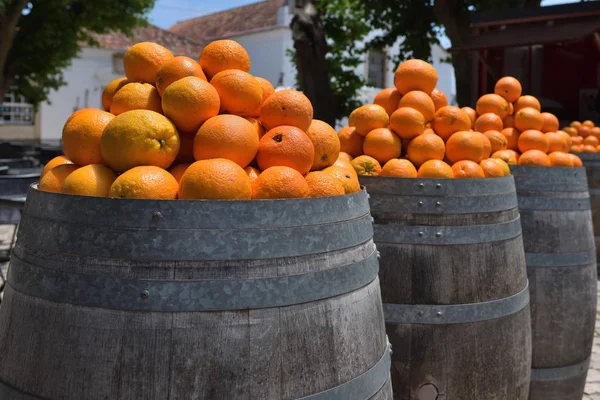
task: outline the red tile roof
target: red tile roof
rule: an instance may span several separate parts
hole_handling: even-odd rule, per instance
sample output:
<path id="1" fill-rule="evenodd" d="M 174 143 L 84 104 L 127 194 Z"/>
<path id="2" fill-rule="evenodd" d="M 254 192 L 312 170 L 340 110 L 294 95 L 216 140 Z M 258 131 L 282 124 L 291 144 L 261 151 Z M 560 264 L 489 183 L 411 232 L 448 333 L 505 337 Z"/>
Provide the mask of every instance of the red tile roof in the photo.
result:
<path id="1" fill-rule="evenodd" d="M 170 31 L 186 37 L 199 43 L 206 44 L 211 41 L 242 33 L 270 27 L 277 25 L 277 15 L 278 9 L 286 3 L 286 0 L 267 0 L 236 8 L 179 22 L 168 29 Z"/>

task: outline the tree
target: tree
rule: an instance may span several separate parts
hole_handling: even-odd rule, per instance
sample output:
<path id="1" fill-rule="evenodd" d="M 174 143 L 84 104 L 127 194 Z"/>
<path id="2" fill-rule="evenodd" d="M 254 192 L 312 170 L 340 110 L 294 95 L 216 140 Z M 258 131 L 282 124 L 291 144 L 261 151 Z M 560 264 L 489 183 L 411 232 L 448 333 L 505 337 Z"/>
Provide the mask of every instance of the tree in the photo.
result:
<path id="1" fill-rule="evenodd" d="M 144 17 L 153 7 L 156 0 L 0 0 L 0 100 L 9 86 L 15 86 L 17 93 L 24 95 L 28 102 L 36 105 L 47 99 L 50 91 L 64 85 L 62 71 L 78 53 L 83 45 L 97 45 L 92 35 L 96 33 L 105 33 L 111 30 L 120 30 L 130 34 L 132 28 L 145 23 Z"/>

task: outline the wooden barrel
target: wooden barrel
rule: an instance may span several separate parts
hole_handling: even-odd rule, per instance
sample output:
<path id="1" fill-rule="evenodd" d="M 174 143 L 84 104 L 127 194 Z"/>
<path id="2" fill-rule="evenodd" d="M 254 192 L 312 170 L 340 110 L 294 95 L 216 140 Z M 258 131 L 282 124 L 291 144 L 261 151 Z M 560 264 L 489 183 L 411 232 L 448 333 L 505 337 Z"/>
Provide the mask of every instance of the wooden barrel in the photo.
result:
<path id="1" fill-rule="evenodd" d="M 600 178 L 600 154 L 594 153 L 583 153 L 581 154 L 577 154 L 581 159 L 584 165 L 586 172 L 588 184 L 591 207 L 592 219 L 594 231 L 596 251 L 596 261 L 600 260 Z M 600 267 L 598 270 L 598 276 L 600 279 Z"/>
<path id="2" fill-rule="evenodd" d="M 513 178 L 456 180 L 438 179 L 409 179 L 374 177 L 360 177 L 370 196 L 371 212 L 375 220 L 374 239 L 381 254 L 380 275 L 386 330 L 393 348 L 392 363 L 392 380 L 395 399 L 405 400 L 466 399 L 504 400 L 526 399 L 529 388 L 531 353 L 529 298 L 521 231 Z"/>
<path id="3" fill-rule="evenodd" d="M 513 167 L 521 217 L 528 276 L 530 286 L 532 325 L 532 379 L 529 399 L 534 400 L 580 400 L 583 394 L 593 339 L 597 303 L 596 256 L 585 168 Z"/>
<path id="4" fill-rule="evenodd" d="M 103 400 L 226 399 L 382 399 L 391 399 L 389 346 L 386 338 L 378 277 L 378 264 L 366 191 L 346 196 L 311 199 L 246 201 L 166 201 L 95 198 L 40 192 L 33 186 L 29 193 L 11 261 L 0 316 L 0 398 Z"/>

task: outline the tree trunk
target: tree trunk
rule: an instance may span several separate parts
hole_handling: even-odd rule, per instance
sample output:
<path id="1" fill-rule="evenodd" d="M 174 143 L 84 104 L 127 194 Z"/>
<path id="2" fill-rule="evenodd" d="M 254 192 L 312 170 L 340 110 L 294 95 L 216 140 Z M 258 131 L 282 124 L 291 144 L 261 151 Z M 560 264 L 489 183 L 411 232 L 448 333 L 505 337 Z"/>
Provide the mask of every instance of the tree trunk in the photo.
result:
<path id="1" fill-rule="evenodd" d="M 0 96 L 0 104 L 4 98 L 4 94 L 12 81 L 13 72 L 11 67 L 7 63 L 8 55 L 13 43 L 15 37 L 17 33 L 17 25 L 23 10 L 27 4 L 28 0 L 12 0 L 6 5 L 4 9 L 0 9 Z"/>
<path id="2" fill-rule="evenodd" d="M 300 90 L 311 100 L 314 110 L 314 117 L 335 126 L 338 104 L 331 87 L 326 56 L 328 48 L 323 24 L 318 11 L 309 0 L 302 9 L 297 10 L 290 24 L 296 53 L 296 61 Z"/>

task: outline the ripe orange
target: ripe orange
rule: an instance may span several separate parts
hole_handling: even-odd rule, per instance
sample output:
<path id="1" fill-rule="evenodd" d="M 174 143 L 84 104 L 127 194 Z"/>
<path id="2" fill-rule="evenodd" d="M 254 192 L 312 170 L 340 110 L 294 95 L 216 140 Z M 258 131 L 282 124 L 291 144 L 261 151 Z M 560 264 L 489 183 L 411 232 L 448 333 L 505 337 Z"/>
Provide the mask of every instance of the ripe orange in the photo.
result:
<path id="1" fill-rule="evenodd" d="M 425 161 L 418 169 L 417 177 L 422 178 L 454 178 L 453 170 L 448 164 L 443 161 L 436 159 Z"/>
<path id="2" fill-rule="evenodd" d="M 468 160 L 462 160 L 457 162 L 452 165 L 453 177 L 458 179 L 467 178 L 485 178 L 485 174 L 484 171 L 480 165 L 472 161 Z"/>
<path id="3" fill-rule="evenodd" d="M 483 144 L 483 158 L 481 159 L 486 159 L 490 157 L 491 153 L 491 142 L 484 134 L 479 132 L 474 133 L 478 133 Z"/>
<path id="4" fill-rule="evenodd" d="M 574 145 L 570 147 L 570 152 L 575 153 L 581 153 L 582 151 L 582 145 Z"/>
<path id="5" fill-rule="evenodd" d="M 490 130 L 494 130 L 501 131 L 503 128 L 502 119 L 497 115 L 493 113 L 486 113 L 479 116 L 476 121 L 474 127 L 475 131 L 484 132 Z"/>
<path id="6" fill-rule="evenodd" d="M 358 134 L 365 136 L 374 129 L 387 127 L 389 122 L 389 117 L 385 109 L 379 105 L 371 104 L 366 104 L 356 109 L 350 114 L 348 122 L 350 127 L 355 127 Z"/>
<path id="7" fill-rule="evenodd" d="M 379 175 L 380 176 L 398 177 L 409 178 L 417 178 L 417 171 L 413 164 L 409 160 L 405 159 L 391 159 L 383 166 Z"/>
<path id="8" fill-rule="evenodd" d="M 356 128 L 347 126 L 338 131 L 338 135 L 340 142 L 340 150 L 348 154 L 353 157 L 356 157 L 362 154 L 362 149 L 364 140 L 364 136 L 361 135 L 356 132 Z"/>
<path id="9" fill-rule="evenodd" d="M 587 126 L 591 128 L 595 127 L 595 125 L 593 121 L 589 120 L 586 120 L 582 122 L 583 127 L 584 126 Z"/>
<path id="10" fill-rule="evenodd" d="M 508 176 L 511 174 L 510 171 L 509 165 L 505 161 L 500 158 L 493 158 L 495 157 L 487 159 L 496 162 L 501 168 L 501 169 L 503 172 L 504 176 Z M 486 160 L 482 160 L 482 162 L 484 161 Z M 515 159 L 515 163 L 516 165 L 516 161 Z M 484 171 L 485 173 L 485 168 Z"/>
<path id="11" fill-rule="evenodd" d="M 491 158 L 497 158 L 501 160 L 502 160 L 509 165 L 516 165 L 518 161 L 518 153 L 512 150 L 508 149 L 506 150 L 501 150 L 496 152 L 492 154 Z"/>
<path id="12" fill-rule="evenodd" d="M 584 138 L 585 138 L 591 135 L 591 128 L 585 125 L 580 125 L 582 126 L 578 127 L 578 134 Z"/>
<path id="13" fill-rule="evenodd" d="M 571 137 L 576 136 L 578 136 L 578 131 L 576 128 L 572 127 L 566 127 L 562 130 L 565 132 L 571 136 Z"/>
<path id="14" fill-rule="evenodd" d="M 415 90 L 405 93 L 399 103 L 398 108 L 406 107 L 410 107 L 415 109 L 421 113 L 427 123 L 433 119 L 435 112 L 435 106 L 430 96 L 426 92 Z"/>
<path id="15" fill-rule="evenodd" d="M 537 130 L 526 130 L 521 133 L 518 140 L 518 147 L 520 152 L 523 153 L 529 150 L 536 149 L 546 153 L 549 148 L 549 143 L 547 137 L 541 132 Z"/>
<path id="16" fill-rule="evenodd" d="M 360 191 L 360 184 L 356 173 L 352 167 L 347 168 L 335 165 L 322 170 L 338 180 L 344 188 L 345 194 L 349 194 L 354 193 Z"/>
<path id="17" fill-rule="evenodd" d="M 345 191 L 343 186 L 340 181 L 324 171 L 314 171 L 306 175 L 305 179 L 309 189 L 309 197 L 314 198 L 314 197 L 337 196 L 344 195 Z"/>
<path id="18" fill-rule="evenodd" d="M 245 171 L 236 163 L 230 160 L 219 158 L 213 158 L 211 159 L 196 161 L 187 168 L 180 181 L 179 198 L 190 200 L 195 199 L 218 200 L 250 200 L 253 194 L 253 190 L 251 180 Z"/>
<path id="19" fill-rule="evenodd" d="M 519 81 L 513 77 L 507 76 L 502 78 L 497 82 L 495 86 L 494 93 L 501 96 L 506 99 L 510 103 L 512 103 L 518 99 L 521 95 L 522 91 L 522 87 Z"/>
<path id="20" fill-rule="evenodd" d="M 573 159 L 568 155 L 570 154 L 560 151 L 556 151 L 549 154 L 548 157 L 552 166 L 565 167 L 573 167 Z"/>
<path id="21" fill-rule="evenodd" d="M 270 167 L 277 166 L 285 166 L 296 169 L 303 175 L 307 174 L 310 170 L 314 162 L 315 152 L 314 146 L 311 140 L 303 131 L 296 127 L 283 125 L 272 129 L 266 133 L 260 141 L 256 158 L 259 168 L 264 171 Z"/>
<path id="22" fill-rule="evenodd" d="M 436 88 L 431 92 L 430 96 L 432 99 L 434 103 L 435 109 L 436 111 L 443 107 L 449 106 L 448 105 L 448 100 L 445 94 L 440 90 Z"/>
<path id="23" fill-rule="evenodd" d="M 565 132 L 561 130 L 560 130 L 556 132 L 556 133 L 562 136 L 565 140 L 567 144 L 568 149 L 569 148 L 571 147 L 573 143 L 572 138 L 570 135 Z"/>
<path id="24" fill-rule="evenodd" d="M 252 197 L 254 197 L 254 186 L 256 181 L 261 173 L 260 169 L 251 166 L 247 166 L 244 170 L 249 178 L 252 186 Z"/>
<path id="25" fill-rule="evenodd" d="M 110 112 L 116 116 L 125 112 L 138 109 L 149 110 L 162 114 L 161 99 L 157 90 L 153 85 L 146 83 L 141 83 L 134 82 L 124 85 L 114 96 L 110 108 Z"/>
<path id="26" fill-rule="evenodd" d="M 597 146 L 600 144 L 600 141 L 595 137 L 590 135 L 583 140 L 584 145 L 591 145 L 596 147 Z"/>
<path id="27" fill-rule="evenodd" d="M 341 160 L 345 161 L 349 163 L 352 161 L 353 157 L 348 154 L 349 153 L 344 152 L 340 152 L 337 160 L 335 161 Z"/>
<path id="28" fill-rule="evenodd" d="M 330 125 L 323 121 L 315 119 L 313 119 L 309 128 L 306 132 L 306 134 L 312 141 L 315 151 L 314 160 L 310 171 L 320 170 L 332 165 L 338 158 L 340 150 L 340 140 L 337 133 Z"/>
<path id="29" fill-rule="evenodd" d="M 42 177 L 50 170 L 55 167 L 59 165 L 68 164 L 73 164 L 73 162 L 64 155 L 60 155 L 55 157 L 48 162 L 44 167 L 40 175 L 40 177 Z"/>
<path id="30" fill-rule="evenodd" d="M 179 186 L 178 182 L 170 173 L 163 169 L 155 166 L 137 166 L 119 175 L 110 188 L 109 196 L 115 198 L 148 199 L 172 200 L 177 198 Z"/>
<path id="31" fill-rule="evenodd" d="M 397 110 L 399 102 L 402 97 L 402 95 L 397 89 L 393 88 L 384 89 L 375 96 L 373 103 L 382 107 L 386 110 L 389 117 Z"/>
<path id="32" fill-rule="evenodd" d="M 391 159 L 399 157 L 401 153 L 402 146 L 400 138 L 387 128 L 378 128 L 369 132 L 365 138 L 363 145 L 363 153 L 374 158 L 381 163 L 385 163 Z"/>
<path id="33" fill-rule="evenodd" d="M 168 49 L 158 44 L 150 42 L 140 42 L 130 47 L 123 56 L 123 63 L 126 77 L 131 82 L 136 82 L 147 83 L 155 85 L 156 75 L 159 69 L 165 64 L 173 60 L 174 56 Z"/>
<path id="34" fill-rule="evenodd" d="M 462 107 L 461 110 L 465 112 L 469 117 L 471 121 L 471 127 L 469 128 L 473 129 L 475 127 L 475 123 L 477 119 L 477 114 L 475 110 L 473 108 L 469 107 Z"/>
<path id="35" fill-rule="evenodd" d="M 193 147 L 194 141 L 194 135 L 180 135 L 180 148 L 176 158 L 174 161 L 174 164 L 191 163 L 195 161 L 193 151 L 194 145 Z"/>
<path id="36" fill-rule="evenodd" d="M 72 115 L 66 122 L 63 129 L 62 136 L 63 151 L 67 157 L 74 163 L 83 166 L 90 164 L 99 164 L 103 162 L 100 143 L 105 127 L 115 118 L 114 115 L 104 111 L 91 109 L 84 112 L 76 112 L 78 115 Z"/>
<path id="37" fill-rule="evenodd" d="M 502 160 L 496 159 L 489 158 L 482 160 L 479 164 L 483 171 L 486 178 L 503 177 L 505 176 L 505 172 L 501 166 L 497 161 L 503 162 Z"/>
<path id="38" fill-rule="evenodd" d="M 263 171 L 255 182 L 254 187 L 254 199 L 273 199 L 296 198 L 305 198 L 310 196 L 310 187 L 302 175 L 295 169 L 284 166 L 273 166 Z"/>
<path id="39" fill-rule="evenodd" d="M 482 115 L 488 113 L 493 113 L 497 115 L 502 119 L 508 115 L 509 109 L 508 103 L 503 97 L 496 94 L 486 94 L 479 98 L 476 105 L 476 110 L 479 115 Z"/>
<path id="40" fill-rule="evenodd" d="M 506 137 L 507 141 L 507 149 L 517 151 L 518 149 L 518 140 L 520 133 L 517 129 L 513 128 L 506 128 L 501 131 L 501 133 Z"/>
<path id="41" fill-rule="evenodd" d="M 389 124 L 390 129 L 402 139 L 411 139 L 423 133 L 425 129 L 425 120 L 422 114 L 414 108 L 408 107 L 404 107 L 399 109 L 398 109 L 391 114 Z"/>
<path id="42" fill-rule="evenodd" d="M 294 126 L 304 131 L 306 131 L 310 125 L 313 118 L 313 108 L 309 99 L 302 93 L 295 90 L 281 90 L 273 94 L 266 99 L 262 105 L 260 113 L 260 120 L 266 130 L 270 130 L 278 126 L 287 125 Z"/>
<path id="43" fill-rule="evenodd" d="M 595 153 L 597 152 L 596 147 L 592 145 L 586 145 L 585 143 L 582 147 L 582 148 L 581 152 L 586 153 Z"/>
<path id="44" fill-rule="evenodd" d="M 583 167 L 582 161 L 581 160 L 578 156 L 571 154 L 569 154 L 569 156 L 571 159 L 573 163 L 573 167 Z"/>
<path id="45" fill-rule="evenodd" d="M 220 112 L 223 113 L 233 114 L 244 117 L 258 117 L 260 114 L 261 105 L 263 101 L 262 94 L 262 89 L 259 83 L 253 76 L 246 72 L 234 69 L 230 69 L 219 72 L 212 78 L 210 82 L 220 95 Z"/>
<path id="46" fill-rule="evenodd" d="M 246 117 L 245 119 L 251 123 L 254 127 L 256 131 L 259 141 L 266 132 L 259 119 L 251 117 Z"/>
<path id="47" fill-rule="evenodd" d="M 261 87 L 262 91 L 262 102 L 263 102 L 271 95 L 275 93 L 275 90 L 272 84 L 266 79 L 261 77 L 255 76 L 254 77 L 258 82 Z"/>
<path id="48" fill-rule="evenodd" d="M 443 140 L 438 136 L 434 134 L 423 134 L 413 139 L 408 145 L 406 153 L 407 158 L 416 166 L 419 166 L 429 160 L 441 160 L 444 158 L 445 150 L 445 145 Z"/>
<path id="49" fill-rule="evenodd" d="M 516 128 L 522 132 L 528 130 L 535 130 L 539 131 L 542 127 L 543 123 L 543 119 L 541 113 L 537 110 L 528 106 L 517 111 L 515 115 L 514 122 Z"/>
<path id="50" fill-rule="evenodd" d="M 514 115 L 507 115 L 502 121 L 504 129 L 505 128 L 510 128 L 514 127 Z"/>
<path id="51" fill-rule="evenodd" d="M 354 169 L 359 176 L 376 176 L 380 175 L 382 169 L 380 163 L 374 158 L 367 155 L 363 155 L 352 159 L 351 164 Z"/>
<path id="52" fill-rule="evenodd" d="M 50 192 L 60 193 L 64 182 L 66 178 L 80 167 L 74 164 L 63 164 L 55 167 L 48 171 L 45 175 L 41 177 L 39 184 L 39 190 L 43 191 Z"/>
<path id="53" fill-rule="evenodd" d="M 509 110 L 508 114 L 510 114 L 506 117 L 511 116 L 514 114 L 514 108 L 513 103 L 508 102 Z"/>
<path id="54" fill-rule="evenodd" d="M 451 106 L 445 106 L 436 111 L 432 124 L 434 130 L 442 139 L 446 140 L 455 132 L 471 129 L 471 120 L 468 114 L 457 107 Z"/>
<path id="55" fill-rule="evenodd" d="M 224 158 L 232 161 L 244 168 L 254 159 L 257 154 L 259 142 L 255 127 L 248 120 L 236 115 L 225 114 L 223 115 L 218 115 L 207 120 L 200 128 L 194 139 L 194 159 L 199 160 L 218 158 Z"/>
<path id="56" fill-rule="evenodd" d="M 576 136 L 572 137 L 572 143 L 576 145 L 583 145 L 583 142 L 584 138 L 580 136 Z"/>
<path id="57" fill-rule="evenodd" d="M 468 160 L 473 161 L 476 163 L 480 162 L 484 157 L 484 143 L 482 139 L 482 135 L 478 132 L 465 131 L 461 131 L 453 134 L 448 140 L 446 144 L 446 157 L 453 163 L 463 160 Z"/>
<path id="58" fill-rule="evenodd" d="M 524 108 L 533 108 L 539 112 L 541 111 L 541 106 L 537 98 L 533 96 L 529 95 L 525 95 L 519 97 L 513 104 L 515 113 Z"/>
<path id="59" fill-rule="evenodd" d="M 110 111 L 110 107 L 112 103 L 112 100 L 115 94 L 124 86 L 129 83 L 126 77 L 122 77 L 114 80 L 109 83 L 104 89 L 102 96 L 102 106 L 105 111 Z"/>
<path id="60" fill-rule="evenodd" d="M 564 136 L 556 132 L 549 132 L 545 134 L 545 136 L 549 145 L 547 153 L 549 154 L 556 151 L 563 152 L 568 152 L 569 146 Z"/>
<path id="61" fill-rule="evenodd" d="M 192 163 L 184 163 L 180 164 L 177 164 L 172 166 L 168 171 L 177 181 L 178 183 L 180 182 L 183 175 L 187 169 Z"/>
<path id="62" fill-rule="evenodd" d="M 491 146 L 491 152 L 493 153 L 497 151 L 506 149 L 508 144 L 507 137 L 500 132 L 496 130 L 490 130 L 483 133 L 487 138 L 490 142 Z"/>
<path id="63" fill-rule="evenodd" d="M 551 164 L 549 157 L 542 151 L 535 149 L 525 151 L 520 157 L 519 156 L 518 165 L 537 166 L 544 166 L 548 167 L 552 165 Z"/>
<path id="64" fill-rule="evenodd" d="M 541 113 L 542 120 L 542 124 L 541 131 L 545 133 L 550 132 L 554 132 L 558 131 L 559 127 L 559 122 L 556 116 L 553 114 L 546 112 L 542 112 L 544 113 Z"/>
<path id="65" fill-rule="evenodd" d="M 109 194 L 110 188 L 117 176 L 111 169 L 101 164 L 91 164 L 77 169 L 68 175 L 64 181 L 61 189 L 62 193 L 69 194 L 86 196 L 107 197 Z"/>
<path id="66" fill-rule="evenodd" d="M 162 106 L 164 113 L 175 125 L 181 134 L 195 134 L 203 123 L 211 117 L 218 115 L 220 108 L 220 100 L 219 95 L 215 88 L 209 83 L 197 77 L 190 76 L 181 79 L 173 83 L 166 88 L 163 94 L 162 101 Z"/>
<path id="67" fill-rule="evenodd" d="M 438 80 L 438 74 L 434 67 L 430 64 L 422 60 L 416 59 L 410 59 L 400 64 L 394 74 L 394 85 L 400 93 L 405 94 L 414 90 L 419 90 L 430 94 L 436 87 Z"/>
<path id="68" fill-rule="evenodd" d="M 600 127 L 593 127 L 590 132 L 592 136 L 594 136 L 600 139 Z"/>
<path id="69" fill-rule="evenodd" d="M 207 77 L 210 79 L 219 72 L 228 69 L 237 69 L 249 73 L 251 64 L 247 51 L 238 43 L 232 40 L 217 40 L 210 43 L 204 47 L 199 57 L 199 62 Z"/>
<path id="70" fill-rule="evenodd" d="M 101 153 L 106 165 L 117 172 L 124 172 L 134 167 L 144 165 L 153 165 L 164 169 L 169 168 L 177 156 L 180 146 L 180 140 L 175 126 L 163 115 L 147 110 L 134 110 L 118 115 L 105 127 L 101 140 Z"/>
<path id="71" fill-rule="evenodd" d="M 178 80 L 188 76 L 193 76 L 206 81 L 207 79 L 200 65 L 194 60 L 188 57 L 182 56 L 177 56 L 172 60 L 163 65 L 156 73 L 156 88 L 160 96 L 162 96 L 165 90 L 169 85 Z"/>

